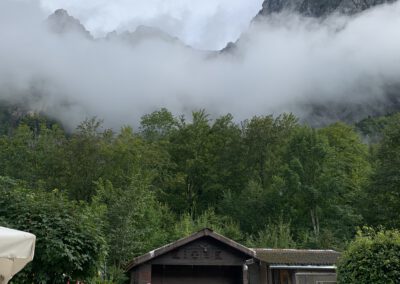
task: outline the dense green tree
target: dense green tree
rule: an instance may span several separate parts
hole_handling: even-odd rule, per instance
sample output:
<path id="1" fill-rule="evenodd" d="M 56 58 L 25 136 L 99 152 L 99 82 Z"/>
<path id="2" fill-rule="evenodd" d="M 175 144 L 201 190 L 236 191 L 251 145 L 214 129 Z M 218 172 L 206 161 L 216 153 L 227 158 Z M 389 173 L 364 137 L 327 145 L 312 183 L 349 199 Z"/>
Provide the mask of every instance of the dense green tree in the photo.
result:
<path id="1" fill-rule="evenodd" d="M 67 163 L 65 171 L 65 177 L 68 181 L 68 193 L 72 199 L 89 201 L 95 192 L 95 186 L 94 182 L 100 178 L 106 171 L 107 162 L 104 151 L 105 145 L 109 143 L 112 138 L 112 133 L 108 130 L 101 131 L 102 122 L 94 118 L 86 120 L 79 125 L 69 140 L 66 149 L 66 159 Z"/>
<path id="2" fill-rule="evenodd" d="M 377 143 L 382 139 L 384 130 L 390 122 L 390 121 L 395 114 L 389 114 L 387 115 L 375 117 L 369 116 L 367 118 L 363 119 L 355 124 L 355 126 L 357 130 L 363 137 L 366 142 L 371 143 Z"/>
<path id="3" fill-rule="evenodd" d="M 362 190 L 367 185 L 371 169 L 368 159 L 368 151 L 352 128 L 342 124 L 335 124 L 317 131 L 308 127 L 300 128 L 293 133 L 285 154 L 285 159 L 287 166 L 282 177 L 277 183 L 283 200 L 280 207 L 285 213 L 286 219 L 291 220 L 295 229 L 297 241 L 303 239 L 310 246 L 320 246 L 323 242 L 327 246 L 338 245 L 337 243 L 349 238 L 354 234 L 354 228 L 362 223 L 361 216 L 356 205 L 362 194 Z M 308 228 L 312 231 L 311 239 L 305 235 Z M 335 241 L 335 237 L 341 239 Z"/>
<path id="4" fill-rule="evenodd" d="M 166 197 L 166 201 L 175 212 L 189 212 L 193 216 L 200 214 L 209 207 L 218 207 L 222 198 L 224 191 L 230 189 L 236 191 L 240 189 L 241 185 L 245 183 L 244 167 L 241 161 L 242 154 L 240 140 L 240 129 L 232 121 L 232 116 L 228 115 L 219 118 L 212 123 L 205 111 L 193 112 L 192 122 L 188 122 L 183 117 L 179 122 L 177 129 L 171 132 L 168 146 L 168 152 L 174 165 L 173 171 L 175 176 L 173 180 L 164 191 Z"/>
<path id="5" fill-rule="evenodd" d="M 287 210 L 293 218 L 294 225 L 303 228 L 311 228 L 315 237 L 318 238 L 320 231 L 320 227 L 321 211 L 329 204 L 328 196 L 331 192 L 326 188 L 325 163 L 328 153 L 328 147 L 326 141 L 320 137 L 316 131 L 308 127 L 304 127 L 297 130 L 290 141 L 285 156 L 288 165 L 285 174 L 285 188 L 283 188 L 282 196 L 285 196 L 288 208 Z"/>
<path id="6" fill-rule="evenodd" d="M 38 126 L 39 128 L 35 130 L 31 129 L 28 125 L 22 124 L 15 129 L 13 135 L 0 137 L 0 174 L 4 176 L 10 176 L 16 179 L 23 179 L 32 187 L 40 186 L 50 190 L 63 186 L 63 176 L 65 164 L 65 158 L 63 148 L 66 143 L 65 133 L 56 124 L 49 128 L 43 123 Z"/>
<path id="7" fill-rule="evenodd" d="M 280 219 L 274 221 L 270 220 L 266 228 L 258 232 L 254 235 L 249 237 L 246 242 L 247 246 L 251 247 L 260 248 L 296 248 L 297 244 L 294 240 L 293 235 L 291 231 L 291 223 L 285 223 L 282 218 L 278 218 Z"/>
<path id="8" fill-rule="evenodd" d="M 367 284 L 371 283 L 382 284 L 392 284 L 399 283 L 400 279 L 400 232 L 396 230 L 392 231 L 375 231 L 367 228 L 364 232 L 360 232 L 356 238 L 349 246 L 341 257 L 338 268 L 338 283 L 343 284 Z"/>
<path id="9" fill-rule="evenodd" d="M 233 116 L 229 114 L 220 117 L 214 120 L 210 128 L 209 139 L 210 143 L 207 164 L 207 170 L 206 181 L 203 186 L 213 199 L 213 203 L 204 202 L 202 206 L 204 209 L 208 206 L 215 206 L 218 212 L 218 206 L 224 192 L 229 190 L 236 193 L 240 192 L 247 182 L 248 177 L 245 175 L 246 171 L 246 167 L 244 163 L 244 147 L 242 141 L 240 128 L 233 120 Z"/>
<path id="10" fill-rule="evenodd" d="M 233 220 L 229 217 L 216 214 L 215 210 L 213 208 L 209 208 L 196 218 L 194 220 L 191 215 L 187 213 L 182 215 L 178 221 L 175 225 L 174 230 L 174 235 L 176 239 L 188 236 L 194 232 L 198 231 L 205 228 L 210 228 L 216 232 L 221 234 L 234 240 L 240 242 L 244 242 L 244 236 L 241 231 L 238 223 Z"/>
<path id="11" fill-rule="evenodd" d="M 365 198 L 365 204 L 369 205 L 368 210 L 364 210 L 364 214 L 370 224 L 375 225 L 384 225 L 393 228 L 399 228 L 400 224 L 400 220 L 398 213 L 400 210 L 400 126 L 400 116 L 399 114 L 392 117 L 384 132 L 384 135 L 382 141 L 378 147 L 376 155 L 375 172 L 372 178 L 371 185 Z"/>
<path id="12" fill-rule="evenodd" d="M 63 195 L 56 191 L 50 193 L 40 190 L 30 190 L 22 188 L 15 182 L 9 179 L 5 183 L 3 178 L 0 188 L 0 221 L 5 223 L 0 225 L 6 225 L 13 228 L 30 232 L 36 235 L 37 239 L 36 244 L 35 257 L 32 263 L 14 279 L 12 283 L 63 283 L 66 275 L 78 280 L 87 280 L 97 273 L 105 251 L 105 242 L 101 230 L 101 220 L 98 213 L 85 204 L 70 201 Z"/>
<path id="13" fill-rule="evenodd" d="M 0 161 L 1 165 L 0 167 L 1 175 L 6 176 L 11 176 L 17 179 L 24 179 L 28 181 L 32 181 L 34 173 L 32 169 L 34 157 L 34 146 L 35 144 L 33 134 L 27 125 L 21 125 L 16 131 L 13 136 L 4 136 L 0 138 L 0 154 L 1 158 Z"/>
<path id="14" fill-rule="evenodd" d="M 173 116 L 171 112 L 164 108 L 161 109 L 150 114 L 144 115 L 141 119 L 141 124 L 140 131 L 143 137 L 148 140 L 152 141 L 156 141 L 161 139 L 165 139 L 171 132 L 172 130 L 176 128 L 178 124 L 178 120 Z"/>
<path id="15" fill-rule="evenodd" d="M 365 191 L 369 184 L 372 172 L 367 145 L 363 144 L 360 137 L 353 128 L 342 123 L 336 123 L 320 130 L 319 134 L 327 139 L 329 149 L 327 157 L 325 162 L 326 166 L 325 175 L 328 180 L 328 188 L 332 194 L 330 197 L 330 206 L 325 208 L 325 227 L 330 228 L 335 235 L 348 239 L 354 235 L 356 226 L 362 225 L 363 222 L 360 208 L 366 206 L 362 201 Z"/>
<path id="16" fill-rule="evenodd" d="M 121 269 L 134 257 L 144 253 L 169 241 L 172 234 L 172 230 L 169 224 L 173 222 L 173 216 L 167 208 L 158 202 L 150 188 L 149 178 L 139 173 L 130 178 L 131 182 L 127 187 L 119 188 L 114 187 L 111 182 L 100 180 L 97 184 L 98 190 L 93 202 L 93 206 L 103 213 L 104 226 L 103 229 L 106 236 L 109 249 L 109 253 L 107 259 L 108 264 Z"/>
<path id="17" fill-rule="evenodd" d="M 290 114 L 278 116 L 257 116 L 238 124 L 230 114 L 212 118 L 205 110 L 193 112 L 191 117 L 175 117 L 165 108 L 143 116 L 137 133 L 129 126 L 113 130 L 103 129 L 101 121 L 95 118 L 84 121 L 74 131 L 66 132 L 56 123 L 40 115 L 15 116 L 11 113 L 0 116 L 0 187 L 6 194 L 0 196 L 0 203 L 17 200 L 10 211 L 28 218 L 28 213 L 61 216 L 72 215 L 64 221 L 81 237 L 82 226 L 92 226 L 93 236 L 103 236 L 107 244 L 101 267 L 107 279 L 119 283 L 123 280 L 121 269 L 132 257 L 205 227 L 211 227 L 220 233 L 251 246 L 321 248 L 343 248 L 354 235 L 357 226 L 367 224 L 399 229 L 400 220 L 396 214 L 400 210 L 399 183 L 400 155 L 400 115 L 365 120 L 355 128 L 340 122 L 319 129 L 299 124 L 296 117 Z M 64 232 L 66 223 L 49 219 L 45 226 L 35 228 L 39 235 L 49 226 L 49 231 Z M 86 255 L 75 241 L 76 234 L 70 233 L 63 243 L 70 243 L 74 251 L 73 258 Z M 0 211 L 0 223 L 17 227 L 17 221 Z M 69 266 L 63 270 L 77 277 L 89 278 L 89 273 L 82 276 L 79 269 Z M 91 262 L 89 270 L 94 276 L 98 260 Z M 59 209 L 61 203 L 65 203 L 65 211 L 53 212 L 50 207 Z M 380 132 L 377 139 L 365 138 L 371 133 Z M 23 202 L 29 204 L 26 208 L 22 207 Z"/>
<path id="18" fill-rule="evenodd" d="M 243 190 L 238 195 L 229 191 L 224 194 L 222 205 L 225 213 L 239 222 L 242 230 L 249 234 L 254 234 L 266 228 L 274 220 L 276 220 L 282 216 L 283 212 L 282 204 L 284 200 L 281 193 L 274 187 L 263 188 L 259 182 L 252 180 L 250 180 Z M 274 177 L 275 183 L 279 183 L 277 177 Z M 287 219 L 289 219 L 290 215 L 286 215 Z"/>
<path id="19" fill-rule="evenodd" d="M 0 104 L 0 135 L 9 135 L 15 123 L 15 121 L 13 118 L 12 111 L 9 106 L 4 104 L 1 101 Z"/>
<path id="20" fill-rule="evenodd" d="M 245 153 L 244 157 L 248 174 L 251 178 L 260 182 L 263 188 L 271 184 L 273 176 L 277 175 L 282 166 L 281 159 L 284 147 L 290 137 L 291 132 L 297 127 L 297 120 L 292 114 L 285 114 L 274 119 L 273 116 L 254 117 L 249 121 L 245 121 L 243 124 L 243 142 L 245 146 Z"/>

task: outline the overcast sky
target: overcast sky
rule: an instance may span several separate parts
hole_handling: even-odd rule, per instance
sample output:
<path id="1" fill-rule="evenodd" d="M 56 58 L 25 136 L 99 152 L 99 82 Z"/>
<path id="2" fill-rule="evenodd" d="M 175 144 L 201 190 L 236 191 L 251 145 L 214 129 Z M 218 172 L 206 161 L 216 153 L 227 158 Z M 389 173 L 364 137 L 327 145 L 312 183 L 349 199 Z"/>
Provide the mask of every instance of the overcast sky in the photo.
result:
<path id="1" fill-rule="evenodd" d="M 94 35 L 99 36 L 115 30 L 119 31 L 134 30 L 139 25 L 146 25 L 158 27 L 171 34 L 178 37 L 186 43 L 192 46 L 203 49 L 219 49 L 225 46 L 227 42 L 236 40 L 242 31 L 246 30 L 251 20 L 261 8 L 263 0 L 40 0 L 42 7 L 48 14 L 59 8 L 64 8 L 72 15 L 78 18 Z"/>

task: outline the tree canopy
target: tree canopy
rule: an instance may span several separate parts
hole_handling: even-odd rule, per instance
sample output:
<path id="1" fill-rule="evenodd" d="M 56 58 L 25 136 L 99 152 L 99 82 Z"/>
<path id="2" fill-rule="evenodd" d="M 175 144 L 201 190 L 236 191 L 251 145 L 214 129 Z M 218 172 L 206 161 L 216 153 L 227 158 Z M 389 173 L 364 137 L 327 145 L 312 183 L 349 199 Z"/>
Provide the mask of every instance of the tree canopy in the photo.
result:
<path id="1" fill-rule="evenodd" d="M 292 114 L 256 116 L 239 123 L 230 113 L 214 118 L 204 110 L 194 111 L 190 117 L 176 116 L 164 109 L 143 116 L 139 127 L 124 126 L 120 129 L 105 129 L 101 120 L 94 118 L 85 120 L 73 131 L 67 131 L 58 123 L 39 115 L 28 115 L 18 120 L 10 120 L 7 113 L 1 116 L 0 135 L 0 224 L 37 233 L 40 252 L 24 275 L 33 275 L 43 283 L 48 283 L 64 274 L 77 279 L 106 279 L 116 282 L 123 281 L 122 271 L 126 263 L 135 256 L 207 226 L 249 246 L 344 249 L 356 234 L 357 228 L 365 225 L 399 230 L 400 220 L 397 213 L 400 209 L 399 183 L 400 179 L 400 115 L 393 115 L 378 119 L 369 118 L 355 125 L 350 125 L 340 122 L 316 129 L 301 122 Z M 45 271 L 54 259 L 60 259 L 60 265 Z M 41 249 L 42 240 L 49 244 Z"/>

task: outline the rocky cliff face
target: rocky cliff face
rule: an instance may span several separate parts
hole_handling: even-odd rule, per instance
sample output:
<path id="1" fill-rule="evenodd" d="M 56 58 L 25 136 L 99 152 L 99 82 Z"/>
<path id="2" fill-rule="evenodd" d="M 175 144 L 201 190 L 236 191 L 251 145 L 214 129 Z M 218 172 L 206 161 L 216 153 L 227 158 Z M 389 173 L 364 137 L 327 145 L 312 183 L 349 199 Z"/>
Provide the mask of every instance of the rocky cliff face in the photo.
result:
<path id="1" fill-rule="evenodd" d="M 262 7 L 258 14 L 254 17 L 253 21 L 261 20 L 272 14 L 285 12 L 292 13 L 297 13 L 303 16 L 317 18 L 323 18 L 335 13 L 349 15 L 353 15 L 373 7 L 380 5 L 396 2 L 398 0 L 264 0 Z M 221 50 L 221 53 L 235 52 L 237 43 L 242 39 L 240 38 L 235 43 L 230 42 L 226 47 Z"/>
<path id="2" fill-rule="evenodd" d="M 381 4 L 394 2 L 397 0 L 265 0 L 262 6 L 262 10 L 259 12 L 259 16 L 263 16 L 284 11 L 292 11 L 297 12 L 305 16 L 316 17 L 324 17 L 330 14 L 335 13 L 354 14 L 365 10 L 377 5 L 381 5 Z"/>
<path id="3" fill-rule="evenodd" d="M 89 39 L 94 40 L 103 40 L 114 41 L 118 40 L 126 42 L 131 45 L 135 45 L 141 42 L 148 40 L 158 40 L 170 43 L 175 43 L 183 45 L 183 43 L 177 38 L 170 35 L 159 29 L 151 27 L 143 26 L 138 26 L 136 30 L 132 32 L 127 31 L 122 33 L 112 32 L 107 34 L 105 38 L 100 38 L 94 39 L 91 34 L 79 20 L 68 14 L 66 10 L 62 9 L 58 9 L 52 14 L 48 18 L 46 23 L 51 32 L 62 35 L 72 33 L 79 34 Z"/>
<path id="4" fill-rule="evenodd" d="M 400 111 L 400 85 L 397 85 L 385 87 L 385 93 L 378 97 L 362 102 L 337 101 L 327 102 L 304 101 L 300 102 L 296 105 L 297 109 L 301 109 L 302 116 L 302 120 L 314 126 L 322 126 L 338 120 L 349 122 L 353 122 L 368 116 L 375 116 Z M 341 14 L 352 15 L 362 12 L 375 6 L 396 2 L 398 0 L 264 0 L 261 10 L 254 20 L 260 20 L 272 14 L 284 12 L 293 13 L 297 13 L 303 16 L 323 19 L 326 17 L 335 13 Z M 233 50 L 231 46 L 229 50 Z"/>
<path id="5" fill-rule="evenodd" d="M 385 93 L 375 99 L 361 102 L 350 102 L 349 100 L 337 101 L 339 100 L 317 102 L 304 100 L 298 101 L 294 107 L 293 111 L 299 110 L 298 114 L 302 117 L 303 120 L 315 126 L 320 126 L 328 124 L 338 120 L 349 122 L 357 121 L 367 116 L 382 115 L 400 110 L 400 84 L 385 89 Z M 310 17 L 323 18 L 333 13 L 356 14 L 377 5 L 394 2 L 397 0 L 265 0 L 261 10 L 255 19 L 260 19 L 274 13 L 287 12 L 293 12 Z M 132 46 L 139 44 L 145 41 L 160 41 L 184 46 L 185 45 L 176 38 L 171 36 L 159 29 L 143 26 L 139 26 L 135 31 L 119 33 L 115 32 L 108 34 L 105 38 L 93 39 L 95 42 L 104 40 L 109 41 L 122 41 Z M 47 23 L 51 31 L 59 34 L 78 33 L 88 38 L 92 39 L 91 35 L 79 21 L 71 16 L 64 10 L 58 10 L 49 17 Z M 229 43 L 224 49 L 207 54 L 206 58 L 211 59 L 220 56 L 240 56 L 239 44 L 237 43 Z M 246 42 L 246 32 L 239 40 L 241 42 Z"/>
<path id="6" fill-rule="evenodd" d="M 60 34 L 76 33 L 80 34 L 85 37 L 92 39 L 90 32 L 81 24 L 79 20 L 69 15 L 67 11 L 63 9 L 57 9 L 53 14 L 49 16 L 47 20 L 47 24 L 50 30 L 55 33 Z"/>

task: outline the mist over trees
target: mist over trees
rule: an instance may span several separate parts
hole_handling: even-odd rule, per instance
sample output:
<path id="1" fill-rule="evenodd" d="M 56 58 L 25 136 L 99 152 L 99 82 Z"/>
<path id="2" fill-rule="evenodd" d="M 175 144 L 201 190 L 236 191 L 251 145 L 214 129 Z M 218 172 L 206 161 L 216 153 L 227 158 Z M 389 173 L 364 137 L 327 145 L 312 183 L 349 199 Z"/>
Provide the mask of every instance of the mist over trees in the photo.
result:
<path id="1" fill-rule="evenodd" d="M 10 104 L 18 104 L 58 119 L 71 130 L 86 117 L 101 115 L 108 127 L 118 128 L 126 122 L 138 122 L 141 116 L 159 107 L 167 107 L 172 113 L 190 115 L 190 110 L 204 108 L 212 115 L 233 114 L 237 123 L 254 115 L 269 113 L 293 112 L 301 119 L 319 126 L 339 120 L 355 122 L 369 115 L 380 115 L 390 111 L 399 110 L 400 36 L 400 2 L 376 6 L 354 16 L 331 13 L 339 3 L 359 6 L 355 11 L 361 11 L 372 5 L 390 1 L 358 1 L 301 1 L 295 0 L 265 1 L 264 8 L 269 8 L 271 3 L 279 2 L 281 8 L 290 7 L 295 2 L 307 10 L 320 7 L 326 10 L 327 19 L 307 17 L 290 10 L 279 14 L 281 9 L 272 11 L 272 15 L 257 17 L 242 34 L 238 40 L 227 49 L 206 51 L 193 48 L 165 33 L 149 27 L 140 27 L 136 30 L 124 29 L 99 37 L 88 34 L 89 28 L 80 23 L 74 11 L 58 10 L 51 15 L 41 10 L 36 1 L 24 1 L 2 0 L 0 4 L 0 100 Z M 90 1 L 61 1 L 70 5 L 87 6 Z M 216 1 L 182 1 L 201 6 L 209 2 L 214 6 Z M 237 17 L 233 17 L 226 26 L 237 25 Z M 137 13 L 136 9 L 123 9 L 132 16 Z M 223 0 L 231 7 L 241 3 Z M 117 5 L 96 1 L 92 1 L 108 7 Z M 100 11 L 87 10 L 87 14 L 96 14 Z M 145 5 L 153 5 L 158 1 L 147 1 Z M 60 2 L 46 1 L 57 7 Z M 215 30 L 205 24 L 204 30 Z M 195 34 L 194 29 L 186 34 Z M 227 19 L 217 21 L 223 24 Z M 129 1 L 120 1 L 128 5 Z"/>
<path id="2" fill-rule="evenodd" d="M 354 238 L 358 228 L 365 225 L 397 230 L 400 225 L 399 217 L 400 143 L 399 114 L 378 118 L 368 118 L 354 125 L 339 122 L 317 129 L 300 123 L 293 114 L 255 116 L 238 124 L 230 114 L 211 119 L 206 110 L 194 111 L 191 117 L 175 116 L 165 108 L 143 116 L 139 128 L 124 126 L 118 132 L 103 128 L 101 120 L 94 118 L 85 120 L 72 132 L 65 131 L 61 125 L 43 116 L 32 114 L 15 119 L 3 108 L 0 118 L 0 224 L 38 234 L 38 248 L 46 242 L 46 250 L 39 254 L 25 272 L 13 283 L 22 283 L 34 275 L 38 281 L 61 283 L 66 276 L 91 282 L 101 278 L 116 282 L 123 281 L 123 268 L 134 257 L 204 227 L 209 227 L 250 247 L 299 248 L 329 248 L 341 250 Z M 52 266 L 46 263 L 52 255 L 66 258 Z"/>

